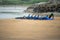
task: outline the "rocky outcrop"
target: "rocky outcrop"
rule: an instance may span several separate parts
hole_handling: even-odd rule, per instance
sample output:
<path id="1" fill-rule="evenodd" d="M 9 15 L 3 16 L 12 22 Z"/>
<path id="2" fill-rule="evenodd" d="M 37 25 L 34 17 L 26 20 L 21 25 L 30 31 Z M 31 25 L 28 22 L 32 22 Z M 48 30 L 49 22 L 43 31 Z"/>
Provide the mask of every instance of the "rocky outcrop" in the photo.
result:
<path id="1" fill-rule="evenodd" d="M 45 12 L 60 12 L 60 5 L 57 1 L 56 3 L 55 0 L 53 1 L 55 2 L 51 3 L 51 0 L 47 2 L 43 2 L 34 4 L 31 6 L 27 8 L 26 12 L 38 12 L 36 13 Z"/>

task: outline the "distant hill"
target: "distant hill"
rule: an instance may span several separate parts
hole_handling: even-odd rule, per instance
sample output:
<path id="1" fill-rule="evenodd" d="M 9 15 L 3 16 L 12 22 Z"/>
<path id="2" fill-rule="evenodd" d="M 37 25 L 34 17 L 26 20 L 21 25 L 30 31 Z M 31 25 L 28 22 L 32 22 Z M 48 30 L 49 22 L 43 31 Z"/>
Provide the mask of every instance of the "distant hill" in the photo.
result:
<path id="1" fill-rule="evenodd" d="M 7 5 L 11 4 L 9 5 L 16 4 L 14 5 L 26 4 L 32 4 L 42 2 L 47 2 L 49 0 L 0 0 L 0 5 Z"/>

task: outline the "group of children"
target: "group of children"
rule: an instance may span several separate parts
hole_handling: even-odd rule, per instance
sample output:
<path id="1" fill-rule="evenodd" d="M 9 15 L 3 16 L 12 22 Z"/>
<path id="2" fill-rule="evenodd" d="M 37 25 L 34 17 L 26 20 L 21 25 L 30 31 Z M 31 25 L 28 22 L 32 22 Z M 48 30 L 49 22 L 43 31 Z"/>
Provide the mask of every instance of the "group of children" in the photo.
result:
<path id="1" fill-rule="evenodd" d="M 49 16 L 47 15 L 44 17 L 40 17 L 39 15 L 35 16 L 37 15 L 34 16 L 29 14 L 26 18 L 27 19 L 34 19 L 45 20 L 54 19 L 54 14 L 52 12 Z"/>
<path id="2" fill-rule="evenodd" d="M 54 18 L 54 14 L 52 12 L 49 16 L 47 15 L 43 17 L 43 16 L 36 15 L 38 16 L 34 15 L 34 16 L 29 14 L 26 18 L 26 16 L 20 17 L 16 17 L 16 19 L 29 19 L 40 20 L 53 20 Z"/>

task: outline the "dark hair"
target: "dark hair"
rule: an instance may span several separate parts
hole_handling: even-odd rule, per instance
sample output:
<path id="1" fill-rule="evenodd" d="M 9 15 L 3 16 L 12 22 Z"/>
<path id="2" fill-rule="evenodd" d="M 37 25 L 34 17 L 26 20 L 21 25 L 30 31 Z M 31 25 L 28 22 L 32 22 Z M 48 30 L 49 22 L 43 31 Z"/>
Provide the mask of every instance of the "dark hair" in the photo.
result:
<path id="1" fill-rule="evenodd" d="M 54 14 L 52 12 L 49 16 L 49 18 L 54 17 Z"/>

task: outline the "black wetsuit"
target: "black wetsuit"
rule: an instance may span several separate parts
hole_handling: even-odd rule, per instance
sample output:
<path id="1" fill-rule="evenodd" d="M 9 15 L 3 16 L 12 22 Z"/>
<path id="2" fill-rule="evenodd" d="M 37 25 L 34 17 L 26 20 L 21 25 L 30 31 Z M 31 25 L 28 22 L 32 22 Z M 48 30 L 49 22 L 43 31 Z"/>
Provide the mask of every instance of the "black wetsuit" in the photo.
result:
<path id="1" fill-rule="evenodd" d="M 49 17 L 49 18 L 53 17 L 54 19 L 54 14 L 52 12 L 50 16 Z"/>

